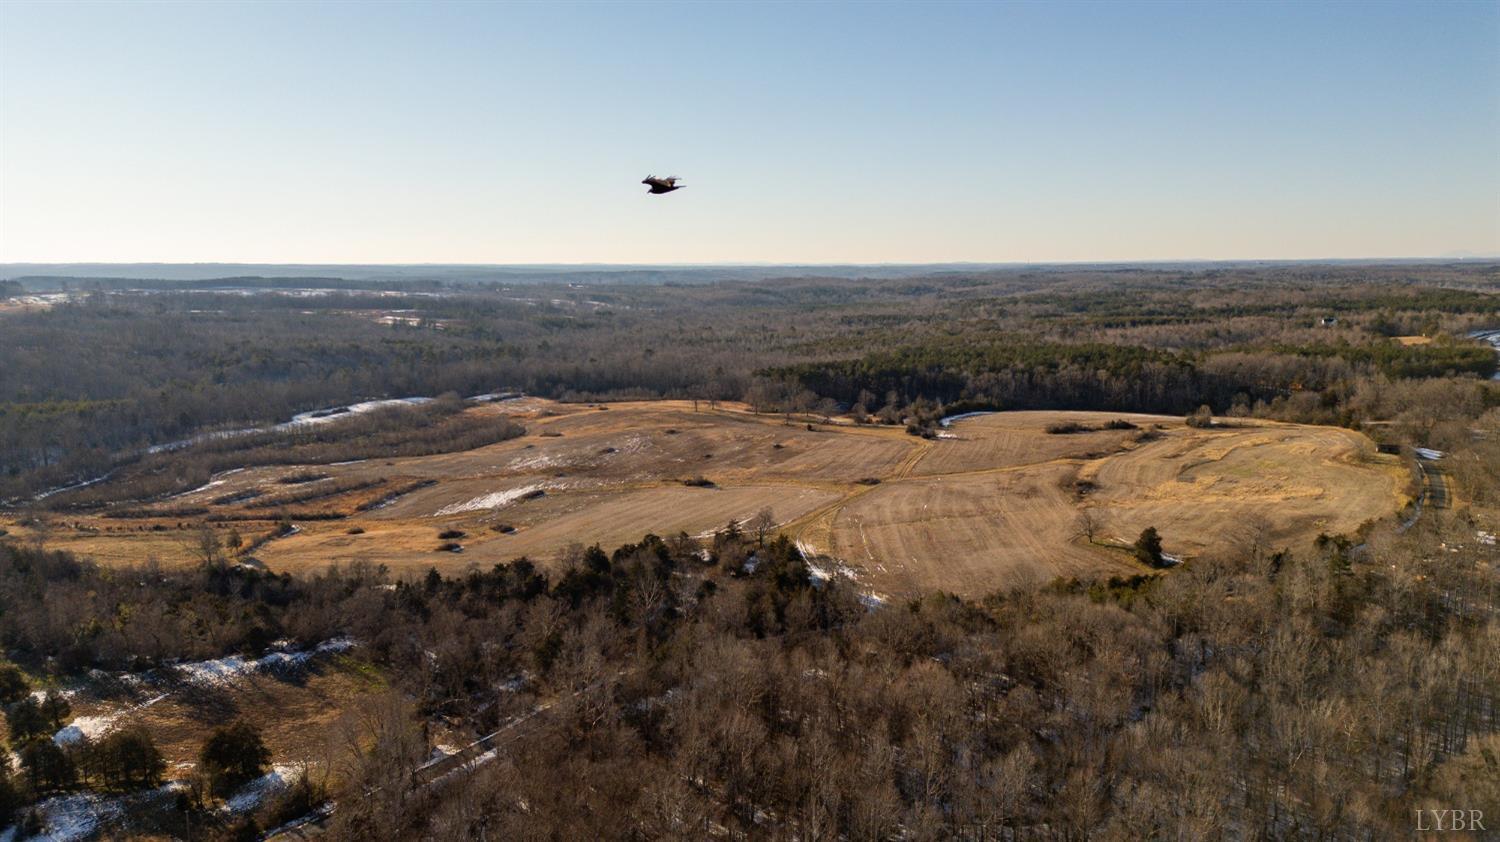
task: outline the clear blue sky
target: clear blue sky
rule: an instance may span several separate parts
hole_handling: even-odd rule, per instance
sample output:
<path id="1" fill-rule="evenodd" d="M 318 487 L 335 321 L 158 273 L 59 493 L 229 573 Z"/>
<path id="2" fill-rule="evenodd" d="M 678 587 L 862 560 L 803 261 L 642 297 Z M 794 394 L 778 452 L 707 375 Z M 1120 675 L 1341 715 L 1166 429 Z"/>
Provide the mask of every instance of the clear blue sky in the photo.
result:
<path id="1" fill-rule="evenodd" d="M 774 4 L 22 3 L 0 2 L 0 261 L 553 262 L 875 262 L 1367 257 L 1500 253 L 1500 3 Z M 645 174 L 680 175 L 689 187 L 666 197 L 644 195 Z"/>

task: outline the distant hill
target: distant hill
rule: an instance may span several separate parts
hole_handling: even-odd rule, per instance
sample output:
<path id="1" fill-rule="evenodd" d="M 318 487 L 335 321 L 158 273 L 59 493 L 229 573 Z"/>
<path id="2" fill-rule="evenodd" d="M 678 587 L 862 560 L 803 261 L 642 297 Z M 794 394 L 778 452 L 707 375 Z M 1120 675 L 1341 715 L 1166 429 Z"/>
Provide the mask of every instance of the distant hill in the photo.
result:
<path id="1" fill-rule="evenodd" d="M 64 279 L 112 283 L 119 281 L 214 281 L 262 279 L 295 279 L 299 285 L 326 285 L 329 280 L 399 283 L 434 282 L 458 285 L 549 283 L 612 284 L 711 283 L 725 281 L 750 281 L 784 277 L 865 277 L 883 279 L 925 275 L 947 271 L 1003 268 L 998 264 L 804 265 L 644 265 L 616 264 L 542 265 L 491 265 L 237 264 L 223 263 L 179 264 L 157 263 L 129 264 L 80 263 L 68 264 L 0 263 L 0 279 L 27 280 L 29 289 Z"/>
<path id="2" fill-rule="evenodd" d="M 224 288 L 228 287 L 405 289 L 412 290 L 445 286 L 548 284 L 704 284 L 790 278 L 831 278 L 885 280 L 959 273 L 1000 273 L 1062 268 L 1078 270 L 1224 270 L 1278 266 L 1482 263 L 1486 260 L 1413 259 L 1409 260 L 1237 261 L 1166 261 L 1057 264 L 1041 263 L 821 264 L 716 264 L 694 265 L 607 264 L 252 264 L 226 263 L 14 263 L 0 264 L 0 280 L 21 281 L 30 292 L 42 292 L 77 286 L 113 289 L 144 288 Z"/>

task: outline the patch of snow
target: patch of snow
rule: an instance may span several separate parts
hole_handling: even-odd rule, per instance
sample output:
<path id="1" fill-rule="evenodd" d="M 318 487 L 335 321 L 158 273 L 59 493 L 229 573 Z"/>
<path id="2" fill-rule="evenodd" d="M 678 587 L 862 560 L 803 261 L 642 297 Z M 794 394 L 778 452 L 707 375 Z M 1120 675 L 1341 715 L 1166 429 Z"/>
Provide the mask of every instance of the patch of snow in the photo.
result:
<path id="1" fill-rule="evenodd" d="M 305 412 L 293 416 L 291 421 L 276 425 L 271 429 L 284 430 L 302 426 L 319 425 L 350 416 L 397 406 L 418 406 L 432 402 L 433 398 L 427 397 L 407 397 L 402 398 L 365 401 L 349 405 Z"/>
<path id="2" fill-rule="evenodd" d="M 206 432 L 183 439 L 151 446 L 145 449 L 148 455 L 178 450 L 202 442 L 238 437 L 265 432 L 283 432 L 322 424 L 388 407 L 399 406 L 417 406 L 432 402 L 432 397 L 408 397 L 404 398 L 372 400 L 348 405 L 314 410 L 297 414 L 289 421 L 268 425 Z"/>
<path id="3" fill-rule="evenodd" d="M 527 494 L 550 487 L 548 484 L 533 484 L 513 489 L 482 495 L 461 503 L 451 504 L 442 508 L 435 512 L 434 516 L 442 516 L 471 511 L 497 508 L 513 502 Z"/>
<path id="4" fill-rule="evenodd" d="M 271 796 L 288 787 L 296 777 L 297 767 L 283 764 L 275 764 L 270 772 L 244 785 L 225 801 L 224 809 L 230 813 L 235 814 L 247 812 L 256 808 Z"/>
<path id="5" fill-rule="evenodd" d="M 274 651 L 256 659 L 248 659 L 238 656 L 175 665 L 175 669 L 181 673 L 189 682 L 209 685 L 230 683 L 245 676 L 258 672 L 285 671 L 305 666 L 316 655 L 346 651 L 356 645 L 350 638 L 335 638 L 319 644 L 309 650 Z"/>
<path id="6" fill-rule="evenodd" d="M 1426 460 L 1432 461 L 1440 459 L 1446 456 L 1444 452 L 1428 448 L 1417 447 L 1413 450 L 1419 458 Z"/>
<path id="7" fill-rule="evenodd" d="M 88 480 L 54 488 L 39 493 L 33 497 L 33 501 L 39 501 L 60 493 L 79 489 L 91 486 L 109 479 L 113 475 L 114 471 L 110 471 L 104 475 Z"/>
<path id="8" fill-rule="evenodd" d="M 174 500 L 196 494 L 225 484 L 226 480 L 220 479 L 216 479 L 196 488 L 173 495 L 170 499 Z"/>
<path id="9" fill-rule="evenodd" d="M 945 417 L 939 420 L 939 424 L 946 429 L 954 422 L 970 418 L 988 415 L 995 414 L 995 411 L 975 411 Z"/>
<path id="10" fill-rule="evenodd" d="M 540 454 L 534 456 L 513 460 L 505 466 L 505 470 L 518 471 L 561 466 L 565 464 L 566 460 L 558 456 L 546 454 Z"/>
<path id="11" fill-rule="evenodd" d="M 66 746 L 75 744 L 85 739 L 93 740 L 102 735 L 110 729 L 118 714 L 107 714 L 99 716 L 76 717 L 71 723 L 58 730 L 53 736 L 53 742 L 59 746 Z"/>
<path id="12" fill-rule="evenodd" d="M 41 802 L 36 808 L 44 819 L 46 830 L 34 839 L 49 842 L 72 842 L 89 838 L 104 824 L 120 817 L 124 811 L 122 799 L 101 797 L 90 793 L 80 793 L 54 797 Z"/>
<path id="13" fill-rule="evenodd" d="M 1497 545 L 1497 538 L 1494 533 L 1481 530 L 1476 532 L 1476 536 L 1479 542 L 1484 545 L 1493 546 Z"/>
<path id="14" fill-rule="evenodd" d="M 809 574 L 814 583 L 820 585 L 824 583 L 831 577 L 828 571 L 812 561 L 807 561 L 806 564 Z"/>

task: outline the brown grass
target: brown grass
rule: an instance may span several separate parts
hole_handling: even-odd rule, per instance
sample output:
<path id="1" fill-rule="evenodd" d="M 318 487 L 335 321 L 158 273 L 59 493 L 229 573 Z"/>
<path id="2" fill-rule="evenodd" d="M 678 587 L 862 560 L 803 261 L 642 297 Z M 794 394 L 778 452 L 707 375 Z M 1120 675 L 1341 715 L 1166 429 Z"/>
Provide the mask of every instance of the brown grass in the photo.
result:
<path id="1" fill-rule="evenodd" d="M 612 403 L 610 412 L 531 399 L 517 408 L 530 431 L 524 437 L 464 452 L 318 467 L 336 483 L 386 481 L 368 494 L 433 480 L 371 511 L 356 511 L 359 494 L 330 499 L 325 505 L 349 515 L 343 520 L 298 522 L 301 533 L 271 541 L 254 553 L 273 570 L 305 571 L 360 558 L 412 574 L 433 566 L 451 572 L 526 556 L 545 564 L 572 542 L 610 546 L 639 539 L 644 532 L 701 534 L 767 507 L 806 548 L 842 559 L 870 589 L 891 594 L 938 588 L 969 595 L 1064 575 L 1085 577 L 1143 570 L 1120 551 L 1077 538 L 1075 520 L 1088 507 L 1103 525 L 1098 540 L 1129 542 L 1148 524 L 1161 530 L 1168 552 L 1191 555 L 1243 535 L 1247 526 L 1263 516 L 1275 541 L 1291 545 L 1324 532 L 1348 532 L 1403 505 L 1401 467 L 1393 457 L 1377 457 L 1365 437 L 1345 430 L 1251 421 L 1195 431 L 1176 418 L 1118 413 L 1014 412 L 966 419 L 947 431 L 954 437 L 924 441 L 890 427 L 820 424 L 815 431 L 734 405 L 695 412 L 687 401 Z M 86 534 L 63 525 L 54 529 L 48 542 L 113 563 L 189 561 L 192 532 Z M 211 515 L 245 512 L 243 506 L 215 506 L 210 500 L 241 491 L 286 489 L 277 481 L 306 466 L 253 468 L 218 478 L 216 486 L 160 503 L 160 507 L 209 506 Z M 1046 426 L 1070 421 L 1098 427 L 1118 417 L 1161 432 L 1159 439 L 1140 443 L 1134 430 L 1047 435 Z M 436 552 L 434 534 L 447 528 L 464 530 L 463 553 Z M 464 503 L 506 492 L 493 507 L 461 510 Z M 682 480 L 701 475 L 713 480 L 714 488 L 684 487 Z M 247 540 L 270 526 L 239 524 Z M 520 496 L 529 487 L 545 491 L 533 500 Z M 510 535 L 490 528 L 504 523 L 516 527 Z"/>

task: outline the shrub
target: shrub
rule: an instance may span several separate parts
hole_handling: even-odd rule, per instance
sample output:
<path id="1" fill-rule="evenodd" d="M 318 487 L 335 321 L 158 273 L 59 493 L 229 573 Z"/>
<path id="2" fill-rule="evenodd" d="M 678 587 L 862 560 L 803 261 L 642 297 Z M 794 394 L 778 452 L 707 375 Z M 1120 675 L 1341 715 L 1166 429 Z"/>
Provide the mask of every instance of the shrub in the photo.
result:
<path id="1" fill-rule="evenodd" d="M 10 705 L 28 696 L 30 691 L 29 684 L 21 670 L 13 664 L 2 664 L 0 668 L 0 705 Z"/>
<path id="2" fill-rule="evenodd" d="M 282 477 L 277 480 L 278 483 L 289 485 L 301 484 L 320 480 L 328 478 L 330 475 L 326 473 L 307 471 L 301 471 Z"/>
<path id="3" fill-rule="evenodd" d="M 455 539 L 464 537 L 466 534 L 463 530 L 453 529 L 449 529 L 438 534 L 438 539 Z"/>
<path id="4" fill-rule="evenodd" d="M 242 720 L 215 730 L 204 744 L 199 756 L 200 768 L 208 778 L 211 791 L 217 795 L 225 795 L 242 785 L 261 776 L 270 760 L 270 753 L 264 743 L 258 730 L 252 725 Z"/>
<path id="5" fill-rule="evenodd" d="M 1154 527 L 1148 527 L 1142 531 L 1134 544 L 1135 555 L 1139 560 L 1154 567 L 1161 567 L 1165 564 L 1160 536 Z"/>
<path id="6" fill-rule="evenodd" d="M 5 714 L 11 743 L 17 745 L 39 737 L 43 737 L 49 734 L 48 721 L 37 702 L 28 695 L 9 706 Z"/>
<path id="7" fill-rule="evenodd" d="M 1194 428 L 1207 428 L 1212 427 L 1214 423 L 1212 411 L 1208 406 L 1204 405 L 1194 412 L 1188 415 L 1185 420 L 1187 425 Z"/>
<path id="8" fill-rule="evenodd" d="M 698 475 L 692 478 L 682 480 L 683 485 L 691 487 L 714 487 L 714 482 L 701 475 Z"/>
<path id="9" fill-rule="evenodd" d="M 462 552 L 462 545 L 455 542 L 445 542 L 437 547 L 435 551 L 444 552 Z"/>
<path id="10" fill-rule="evenodd" d="M 1057 422 L 1049 424 L 1045 427 L 1045 432 L 1054 435 L 1062 435 L 1093 431 L 1093 428 L 1087 426 L 1077 422 L 1068 421 L 1066 422 Z"/>

